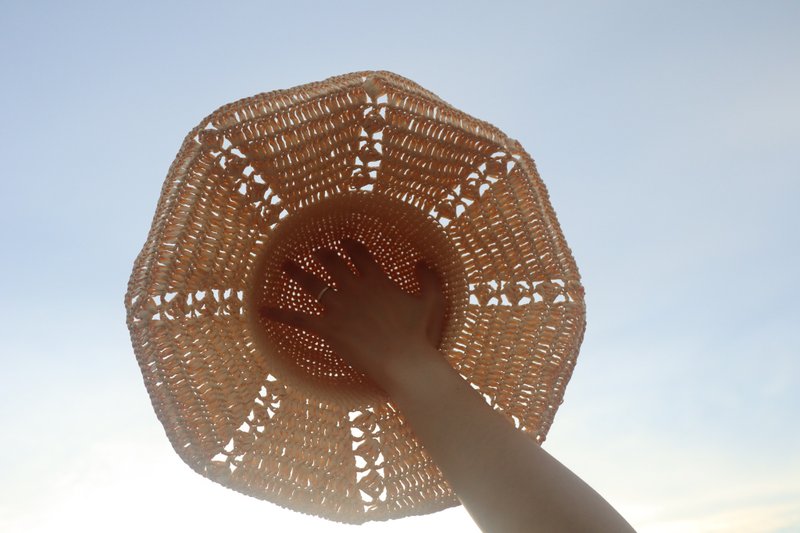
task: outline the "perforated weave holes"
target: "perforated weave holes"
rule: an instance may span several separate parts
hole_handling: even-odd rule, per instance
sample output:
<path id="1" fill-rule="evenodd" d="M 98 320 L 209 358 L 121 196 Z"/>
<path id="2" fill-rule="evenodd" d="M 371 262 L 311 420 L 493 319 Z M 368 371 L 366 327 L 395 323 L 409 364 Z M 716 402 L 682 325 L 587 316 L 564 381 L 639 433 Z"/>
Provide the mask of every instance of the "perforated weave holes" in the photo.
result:
<path id="1" fill-rule="evenodd" d="M 344 253 L 340 241 L 348 236 L 366 244 L 386 273 L 408 293 L 418 289 L 412 266 L 422 257 L 444 278 L 448 315 L 440 352 L 491 405 L 532 438 L 544 441 L 574 367 L 585 328 L 585 308 L 579 274 L 533 161 L 519 144 L 492 126 L 460 112 L 411 81 L 388 72 L 358 72 L 286 90 L 257 95 L 220 107 L 189 133 L 167 175 L 148 237 L 135 262 L 124 301 L 132 342 L 153 406 L 176 451 L 196 472 L 236 490 L 297 510 L 339 521 L 357 523 L 431 512 L 459 504 L 455 494 L 388 398 L 319 339 L 300 330 L 261 319 L 255 311 L 261 302 L 316 314 L 320 305 L 279 269 L 286 257 L 335 285 L 311 254 L 322 246 Z"/>

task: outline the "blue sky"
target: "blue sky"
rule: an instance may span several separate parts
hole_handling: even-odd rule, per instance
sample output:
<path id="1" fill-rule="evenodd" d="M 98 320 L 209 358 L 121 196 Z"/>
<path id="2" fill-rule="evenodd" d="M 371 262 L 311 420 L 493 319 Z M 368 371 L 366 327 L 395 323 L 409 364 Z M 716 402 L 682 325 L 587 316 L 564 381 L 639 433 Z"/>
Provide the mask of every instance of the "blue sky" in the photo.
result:
<path id="1" fill-rule="evenodd" d="M 145 241 L 166 172 L 187 132 L 218 106 L 251 95 L 362 69 L 387 69 L 412 79 L 458 108 L 494 124 L 521 143 L 535 159 L 586 286 L 587 330 L 579 361 L 544 447 L 601 492 L 640 531 L 800 531 L 800 410 L 798 342 L 800 153 L 800 4 L 793 2 L 497 2 L 369 2 L 200 2 L 5 2 L 0 19 L 1 108 L 0 150 L 5 166 L 0 180 L 2 256 L 0 415 L 4 438 L 0 463 L 0 531 L 133 531 L 173 527 L 200 532 L 236 527 L 337 531 L 354 529 L 308 517 L 229 491 L 195 474 L 174 454 L 149 402 L 125 326 L 123 297 L 134 258 Z M 360 528 L 364 531 L 440 531 L 444 526 L 477 532 L 463 508 Z"/>

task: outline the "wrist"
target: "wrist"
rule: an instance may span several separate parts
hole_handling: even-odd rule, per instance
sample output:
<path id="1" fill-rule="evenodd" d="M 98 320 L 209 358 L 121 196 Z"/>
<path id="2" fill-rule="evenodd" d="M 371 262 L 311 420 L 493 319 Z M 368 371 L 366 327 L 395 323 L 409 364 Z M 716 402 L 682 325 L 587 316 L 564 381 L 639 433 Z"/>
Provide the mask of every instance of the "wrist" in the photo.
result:
<path id="1" fill-rule="evenodd" d="M 442 372 L 454 372 L 445 359 L 443 354 L 431 345 L 424 343 L 406 347 L 405 349 L 394 357 L 387 358 L 387 363 L 381 385 L 385 391 L 392 399 L 401 401 L 411 395 L 418 395 L 431 379 L 438 380 Z"/>

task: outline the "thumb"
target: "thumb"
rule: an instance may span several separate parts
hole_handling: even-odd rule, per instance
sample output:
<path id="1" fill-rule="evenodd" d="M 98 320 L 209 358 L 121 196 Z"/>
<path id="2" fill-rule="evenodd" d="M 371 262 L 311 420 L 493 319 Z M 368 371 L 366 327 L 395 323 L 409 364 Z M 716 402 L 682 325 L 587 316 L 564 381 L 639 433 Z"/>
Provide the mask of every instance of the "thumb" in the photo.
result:
<path id="1" fill-rule="evenodd" d="M 428 307 L 428 317 L 427 334 L 430 342 L 438 349 L 441 340 L 445 317 L 445 300 L 441 280 L 437 272 L 423 261 L 420 261 L 417 265 L 417 272 L 418 278 L 422 287 L 422 297 Z"/>
<path id="2" fill-rule="evenodd" d="M 424 299 L 429 300 L 441 290 L 441 286 L 439 278 L 434 269 L 428 265 L 426 261 L 421 260 L 416 263 L 416 269 L 417 277 L 421 286 L 421 292 Z"/>

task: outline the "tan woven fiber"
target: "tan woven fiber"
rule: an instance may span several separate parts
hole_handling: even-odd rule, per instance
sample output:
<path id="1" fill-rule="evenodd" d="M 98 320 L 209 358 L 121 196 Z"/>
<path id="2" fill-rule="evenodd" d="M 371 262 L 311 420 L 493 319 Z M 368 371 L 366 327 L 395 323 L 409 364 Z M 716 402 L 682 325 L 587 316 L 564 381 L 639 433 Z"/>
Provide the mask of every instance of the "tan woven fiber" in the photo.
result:
<path id="1" fill-rule="evenodd" d="M 296 510 L 343 522 L 358 523 L 435 512 L 460 502 L 397 408 L 372 382 L 351 368 L 320 337 L 258 316 L 260 303 L 319 315 L 323 307 L 280 269 L 286 257 L 336 286 L 311 252 L 326 246 L 348 258 L 340 241 L 347 236 L 365 244 L 388 275 L 410 294 L 420 289 L 412 268 L 422 257 L 442 276 L 448 313 L 439 352 L 470 384 L 522 431 L 543 442 L 572 373 L 585 330 L 584 296 L 579 273 L 533 161 L 520 145 L 493 126 L 460 112 L 414 82 L 387 71 L 353 73 L 289 89 L 260 94 L 218 108 L 188 134 L 166 177 L 149 234 L 133 268 L 124 301 L 132 343 L 152 404 L 176 452 L 193 470 L 231 489 Z"/>

